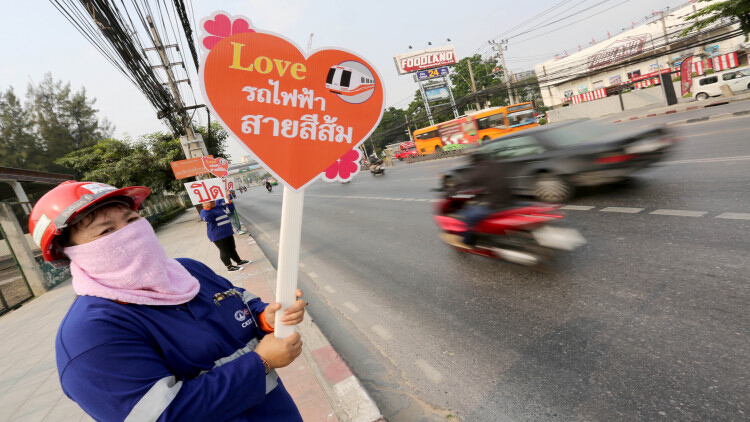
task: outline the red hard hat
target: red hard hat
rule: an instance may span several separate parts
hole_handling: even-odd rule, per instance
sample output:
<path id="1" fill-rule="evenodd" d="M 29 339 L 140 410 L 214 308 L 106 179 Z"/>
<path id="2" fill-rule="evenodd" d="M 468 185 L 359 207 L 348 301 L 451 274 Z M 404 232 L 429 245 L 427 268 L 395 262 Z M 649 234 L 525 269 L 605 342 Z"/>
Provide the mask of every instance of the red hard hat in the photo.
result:
<path id="1" fill-rule="evenodd" d="M 113 197 L 129 197 L 133 210 L 137 210 L 140 205 L 151 192 L 148 187 L 135 186 L 118 189 L 107 184 L 91 182 L 79 182 L 71 180 L 64 182 L 42 196 L 33 207 L 29 220 L 29 230 L 35 243 L 41 248 L 44 260 L 58 264 L 64 264 L 67 259 L 63 253 L 62 247 L 55 240 L 76 216 L 82 216 L 87 211 Z"/>

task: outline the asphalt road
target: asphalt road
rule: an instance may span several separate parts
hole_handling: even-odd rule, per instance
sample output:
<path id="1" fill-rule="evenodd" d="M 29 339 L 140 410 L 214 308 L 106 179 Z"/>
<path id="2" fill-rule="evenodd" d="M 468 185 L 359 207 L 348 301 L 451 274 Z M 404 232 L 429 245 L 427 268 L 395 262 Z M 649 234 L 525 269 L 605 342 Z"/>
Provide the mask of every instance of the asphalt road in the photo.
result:
<path id="1" fill-rule="evenodd" d="M 674 156 L 627 183 L 581 191 L 569 204 L 578 208 L 566 210 L 565 226 L 579 228 L 589 244 L 562 258 L 557 273 L 545 274 L 492 260 L 460 254 L 440 242 L 430 215 L 438 173 L 459 164 L 459 158 L 390 167 L 383 178 L 361 173 L 349 184 L 317 182 L 306 191 L 302 239 L 300 283 L 311 303 L 309 311 L 391 422 L 426 420 L 501 421 L 746 421 L 750 412 L 750 320 L 749 316 L 750 230 L 750 117 L 675 127 L 682 140 Z M 251 223 L 249 228 L 273 262 L 277 256 L 282 191 L 254 188 L 236 198 L 240 216 Z M 644 124 L 640 122 L 613 126 L 613 131 Z"/>

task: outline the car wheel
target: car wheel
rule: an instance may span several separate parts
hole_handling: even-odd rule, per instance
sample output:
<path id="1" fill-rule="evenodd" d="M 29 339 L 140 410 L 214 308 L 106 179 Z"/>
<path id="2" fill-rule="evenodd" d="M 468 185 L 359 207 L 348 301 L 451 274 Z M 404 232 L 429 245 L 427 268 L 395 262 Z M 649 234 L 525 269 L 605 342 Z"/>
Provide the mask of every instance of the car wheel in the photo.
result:
<path id="1" fill-rule="evenodd" d="M 701 92 L 696 95 L 696 99 L 701 101 L 709 98 L 708 94 L 706 93 Z"/>
<path id="2" fill-rule="evenodd" d="M 403 161 L 403 157 L 398 157 L 399 162 L 400 161 Z"/>
<path id="3" fill-rule="evenodd" d="M 568 199 L 572 196 L 573 190 L 572 186 L 561 177 L 545 173 L 540 173 L 536 179 L 534 189 L 534 194 L 537 199 L 547 202 L 562 202 Z"/>

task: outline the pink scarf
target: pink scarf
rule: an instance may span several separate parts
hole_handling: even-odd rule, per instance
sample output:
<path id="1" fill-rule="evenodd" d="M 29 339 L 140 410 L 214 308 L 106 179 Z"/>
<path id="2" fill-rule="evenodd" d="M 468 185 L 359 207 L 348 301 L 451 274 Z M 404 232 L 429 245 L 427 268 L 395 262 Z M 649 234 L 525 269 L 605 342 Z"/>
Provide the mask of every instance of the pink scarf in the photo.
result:
<path id="1" fill-rule="evenodd" d="M 130 303 L 146 305 L 175 305 L 188 302 L 196 296 L 200 288 L 199 281 L 195 278 L 176 260 L 168 258 L 148 221 L 144 217 L 115 232 L 88 243 L 65 248 L 64 252 L 70 258 L 74 290 L 78 295 L 93 296 Z"/>

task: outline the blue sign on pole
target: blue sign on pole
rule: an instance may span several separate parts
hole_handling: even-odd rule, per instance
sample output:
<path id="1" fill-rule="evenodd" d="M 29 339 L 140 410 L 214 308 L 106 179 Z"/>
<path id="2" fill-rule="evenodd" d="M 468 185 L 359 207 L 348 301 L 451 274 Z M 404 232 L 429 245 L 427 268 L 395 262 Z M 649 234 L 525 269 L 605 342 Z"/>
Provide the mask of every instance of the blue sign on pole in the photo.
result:
<path id="1" fill-rule="evenodd" d="M 430 69 L 416 72 L 416 76 L 417 80 L 425 80 L 434 78 L 439 77 L 446 76 L 450 73 L 448 67 L 440 67 L 438 68 Z"/>

